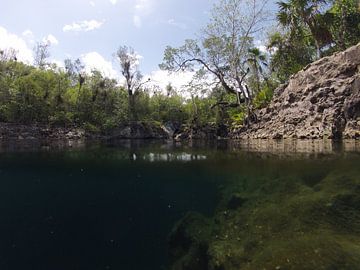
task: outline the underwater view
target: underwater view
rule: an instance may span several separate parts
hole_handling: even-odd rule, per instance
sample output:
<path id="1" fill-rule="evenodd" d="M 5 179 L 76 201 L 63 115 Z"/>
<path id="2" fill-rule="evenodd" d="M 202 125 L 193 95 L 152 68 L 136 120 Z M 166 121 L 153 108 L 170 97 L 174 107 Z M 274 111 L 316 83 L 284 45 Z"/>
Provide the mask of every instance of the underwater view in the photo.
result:
<path id="1" fill-rule="evenodd" d="M 185 144 L 133 141 L 115 143 L 95 144 L 70 148 L 51 148 L 43 146 L 21 147 L 12 148 L 10 144 L 2 144 L 0 156 L 0 269 L 68 270 L 83 269 L 292 269 L 360 269 L 360 143 L 355 141 L 338 145 L 330 142 L 262 143 L 226 142 Z"/>

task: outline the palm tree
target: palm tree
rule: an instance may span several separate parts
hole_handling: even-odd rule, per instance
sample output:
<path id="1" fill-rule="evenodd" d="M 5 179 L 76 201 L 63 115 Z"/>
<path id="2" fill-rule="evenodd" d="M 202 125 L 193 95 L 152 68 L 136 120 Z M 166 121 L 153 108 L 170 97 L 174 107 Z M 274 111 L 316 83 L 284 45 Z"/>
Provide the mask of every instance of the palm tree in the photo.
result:
<path id="1" fill-rule="evenodd" d="M 266 55 L 261 52 L 259 48 L 251 48 L 253 49 L 249 49 L 248 54 L 249 52 L 249 57 L 247 60 L 247 61 L 249 64 L 254 73 L 256 80 L 257 88 L 257 92 L 260 92 L 260 75 L 263 76 L 263 66 L 267 66 L 267 60 Z M 267 79 L 265 78 L 264 78 L 265 80 Z"/>
<path id="2" fill-rule="evenodd" d="M 324 22 L 323 17 L 320 11 L 322 6 L 326 4 L 328 0 L 289 0 L 286 2 L 281 1 L 277 3 L 280 10 L 277 15 L 278 22 L 285 27 L 289 27 L 290 31 L 294 37 L 299 38 L 304 37 L 307 29 L 309 30 L 314 40 L 317 51 L 318 59 L 321 55 L 321 48 L 331 42 L 332 38 L 331 34 L 329 30 Z"/>

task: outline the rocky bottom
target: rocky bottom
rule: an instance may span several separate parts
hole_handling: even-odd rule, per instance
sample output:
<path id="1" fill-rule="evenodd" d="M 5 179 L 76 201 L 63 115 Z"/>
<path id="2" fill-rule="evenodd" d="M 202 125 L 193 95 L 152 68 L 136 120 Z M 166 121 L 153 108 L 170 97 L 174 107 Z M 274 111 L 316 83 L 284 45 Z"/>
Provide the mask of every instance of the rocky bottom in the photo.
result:
<path id="1" fill-rule="evenodd" d="M 236 170 L 241 172 L 234 175 L 230 181 L 225 183 L 221 191 L 222 198 L 218 207 L 212 217 L 206 217 L 196 213 L 189 213 L 175 225 L 169 237 L 169 247 L 172 263 L 171 270 L 192 270 L 209 269 L 213 270 L 260 269 L 360 269 L 360 169 L 358 165 L 358 159 L 345 161 L 328 160 L 324 159 L 322 163 L 307 161 L 290 161 L 281 165 L 274 161 L 266 166 L 258 166 L 250 171 L 251 161 L 240 164 Z M 235 168 L 227 168 L 231 172 Z"/>

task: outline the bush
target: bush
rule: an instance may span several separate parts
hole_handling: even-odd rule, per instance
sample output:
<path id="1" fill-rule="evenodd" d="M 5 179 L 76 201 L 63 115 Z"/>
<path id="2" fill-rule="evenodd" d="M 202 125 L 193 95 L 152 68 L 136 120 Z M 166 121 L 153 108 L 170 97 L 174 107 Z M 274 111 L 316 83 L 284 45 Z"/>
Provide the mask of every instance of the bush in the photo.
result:
<path id="1" fill-rule="evenodd" d="M 246 113 L 243 111 L 241 111 L 236 113 L 230 114 L 231 124 L 233 126 L 238 126 L 243 125 L 244 121 L 246 118 Z"/>

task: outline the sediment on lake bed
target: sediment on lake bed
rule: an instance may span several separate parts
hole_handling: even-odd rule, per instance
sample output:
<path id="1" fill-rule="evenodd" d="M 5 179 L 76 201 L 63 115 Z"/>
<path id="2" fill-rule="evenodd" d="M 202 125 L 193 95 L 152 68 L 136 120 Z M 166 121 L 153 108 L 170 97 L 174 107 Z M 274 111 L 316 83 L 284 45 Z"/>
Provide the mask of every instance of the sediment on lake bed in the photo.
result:
<path id="1" fill-rule="evenodd" d="M 359 167 L 349 161 L 330 171 L 326 168 L 319 170 L 319 164 L 309 161 L 304 168 L 299 168 L 294 174 L 293 170 L 299 162 L 289 162 L 289 168 L 283 168 L 282 174 L 270 167 L 264 175 L 248 168 L 250 164 L 243 164 L 243 173 L 226 183 L 221 190 L 222 198 L 213 217 L 205 217 L 196 213 L 189 213 L 175 225 L 169 236 L 169 247 L 173 270 L 226 270 L 290 269 L 300 270 L 309 269 L 359 269 L 360 261 L 360 190 Z"/>
<path id="2" fill-rule="evenodd" d="M 274 97 L 269 106 L 256 112 L 258 119 L 257 123 L 252 123 L 249 128 L 243 128 L 232 131 L 230 136 L 233 138 L 249 138 L 274 139 L 289 138 L 312 139 L 324 138 L 337 139 L 343 138 L 348 139 L 360 138 L 360 43 L 342 52 L 337 53 L 331 56 L 323 58 L 309 65 L 301 71 L 291 77 L 288 84 L 280 86 L 274 93 Z"/>

